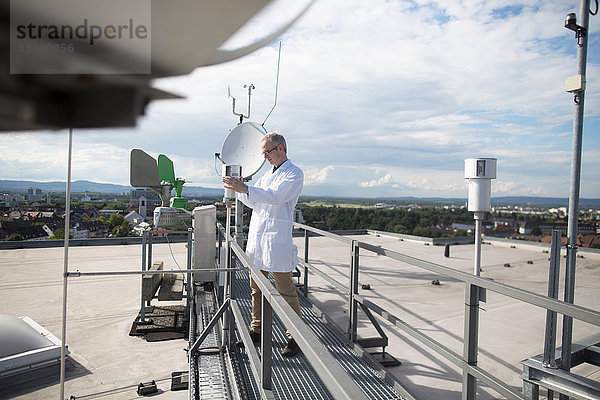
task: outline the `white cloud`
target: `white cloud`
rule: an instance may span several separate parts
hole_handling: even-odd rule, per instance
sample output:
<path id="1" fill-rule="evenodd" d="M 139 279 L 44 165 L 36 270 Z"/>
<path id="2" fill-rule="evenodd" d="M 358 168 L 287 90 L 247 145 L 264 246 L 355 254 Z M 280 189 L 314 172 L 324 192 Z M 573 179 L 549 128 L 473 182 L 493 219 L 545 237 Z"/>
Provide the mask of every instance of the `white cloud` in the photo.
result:
<path id="1" fill-rule="evenodd" d="M 361 182 L 360 185 L 362 187 L 371 187 L 382 186 L 386 184 L 391 180 L 392 176 L 389 172 L 386 175 L 378 179 L 365 182 Z"/>
<path id="2" fill-rule="evenodd" d="M 313 185 L 326 183 L 329 172 L 335 168 L 331 165 L 321 168 L 309 167 L 304 170 L 304 185 Z"/>

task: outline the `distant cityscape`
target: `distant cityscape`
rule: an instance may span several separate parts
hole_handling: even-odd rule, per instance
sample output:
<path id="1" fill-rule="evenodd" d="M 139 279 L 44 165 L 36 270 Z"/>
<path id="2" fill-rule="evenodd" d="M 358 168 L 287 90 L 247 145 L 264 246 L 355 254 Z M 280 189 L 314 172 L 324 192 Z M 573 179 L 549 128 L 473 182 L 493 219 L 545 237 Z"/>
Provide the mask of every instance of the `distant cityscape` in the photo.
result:
<path id="1" fill-rule="evenodd" d="M 430 237 L 472 235 L 474 230 L 473 216 L 466 210 L 466 199 L 358 199 L 301 197 L 297 207 L 296 221 L 328 230 L 372 229 Z M 148 189 L 131 189 L 115 193 L 89 192 L 71 193 L 70 237 L 76 239 L 99 238 L 126 236 L 141 236 L 143 231 L 152 228 L 154 208 L 162 204 L 158 194 Z M 64 239 L 65 209 L 64 193 L 45 191 L 39 187 L 32 186 L 20 191 L 0 189 L 0 241 L 29 241 Z M 565 237 L 567 229 L 567 206 L 530 205 L 532 198 L 526 198 L 525 203 L 503 204 L 494 203 L 483 224 L 485 235 L 543 242 L 549 242 L 552 230 L 559 230 Z M 578 243 L 580 247 L 600 248 L 600 206 L 581 206 L 578 229 Z M 223 222 L 225 207 L 222 203 L 222 190 L 211 189 L 212 196 L 188 196 L 188 211 L 198 206 L 211 204 L 216 206 L 219 217 Z"/>

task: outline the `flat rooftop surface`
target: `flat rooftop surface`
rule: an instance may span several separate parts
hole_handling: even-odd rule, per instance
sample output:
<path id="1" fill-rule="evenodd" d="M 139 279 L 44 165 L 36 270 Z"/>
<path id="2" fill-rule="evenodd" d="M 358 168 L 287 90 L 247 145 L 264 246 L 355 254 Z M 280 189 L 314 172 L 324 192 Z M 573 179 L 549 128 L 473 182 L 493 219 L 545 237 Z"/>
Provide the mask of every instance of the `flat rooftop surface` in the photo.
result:
<path id="1" fill-rule="evenodd" d="M 360 248 L 359 293 L 400 319 L 410 324 L 461 355 L 463 351 L 465 284 Z M 488 291 L 486 303 L 481 303 L 479 338 L 479 365 L 517 390 L 521 388 L 521 360 L 543 353 L 546 310 Z M 412 395 L 421 399 L 461 399 L 462 372 L 449 361 L 425 347 L 395 326 L 378 318 L 389 340 L 388 352 L 403 364 L 388 369 Z M 547 296 L 549 261 L 549 248 L 518 241 L 505 242 L 487 241 L 482 246 L 481 276 L 503 283 Z M 356 235 L 349 238 L 371 244 L 468 273 L 474 273 L 474 245 L 451 245 L 449 258 L 444 257 L 444 246 L 426 245 L 422 242 L 381 235 Z M 349 278 L 350 245 L 324 237 L 311 237 L 309 244 L 309 262 L 348 288 Z M 584 258 L 577 258 L 575 304 L 595 310 L 600 310 L 600 254 L 596 252 L 578 252 Z M 315 305 L 331 317 L 344 332 L 348 329 L 348 297 L 342 294 L 331 284 L 315 274 L 309 274 L 309 297 Z M 575 320 L 573 331 L 573 341 L 598 333 L 600 328 Z M 377 333 L 359 307 L 359 337 L 376 337 Z M 594 380 L 600 380 L 600 372 L 596 366 L 582 365 L 571 370 Z M 478 399 L 494 399 L 503 398 L 493 390 L 479 385 Z M 299 256 L 304 256 L 304 238 L 295 238 Z M 562 315 L 558 315 L 558 348 L 561 344 Z M 561 257 L 561 282 L 564 282 L 565 258 Z M 564 289 L 562 284 L 558 296 L 562 299 Z M 432 285 L 432 280 L 439 280 L 441 285 Z M 360 289 L 365 284 L 370 285 L 370 290 Z M 374 348 L 370 351 L 381 351 L 381 348 Z"/>
<path id="2" fill-rule="evenodd" d="M 69 278 L 67 342 L 71 354 L 68 358 L 65 395 L 85 398 L 136 399 L 138 383 L 156 380 L 160 392 L 152 397 L 162 399 L 187 399 L 187 391 L 170 392 L 171 372 L 188 370 L 184 339 L 149 343 L 138 337 L 128 336 L 140 305 L 140 276 L 110 276 Z M 461 355 L 462 347 L 465 284 L 360 249 L 360 284 L 369 284 L 372 289 L 359 292 L 389 312 L 420 329 Z M 0 309 L 5 313 L 17 316 L 29 316 L 60 339 L 61 335 L 63 248 L 58 248 L 0 250 Z M 521 387 L 521 360 L 542 353 L 546 310 L 489 292 L 480 314 L 479 365 L 517 389 Z M 403 364 L 388 370 L 416 397 L 422 399 L 461 399 L 461 373 L 453 364 L 422 346 L 391 324 L 381 321 L 390 342 L 386 350 Z M 549 254 L 541 252 L 546 248 L 529 245 L 525 242 L 495 243 L 482 245 L 482 276 L 541 294 L 547 294 Z M 69 271 L 114 271 L 139 270 L 141 263 L 141 245 L 71 247 L 69 254 Z M 443 256 L 444 248 L 385 236 L 359 235 L 352 238 L 466 272 L 473 272 L 474 245 L 451 246 L 449 259 Z M 331 238 L 310 238 L 310 262 L 341 283 L 348 285 L 350 247 Z M 575 303 L 596 310 L 600 309 L 600 253 L 579 252 L 585 257 L 577 259 Z M 316 274 L 309 274 L 309 298 L 345 331 L 348 323 L 348 298 Z M 40 375 L 26 384 L 0 387 L 0 398 L 31 399 L 57 398 L 59 394 L 58 372 L 47 376 Z M 186 253 L 185 244 L 154 244 L 153 259 L 163 261 L 165 269 L 185 268 Z M 598 333 L 597 327 L 575 321 L 574 340 Z M 372 337 L 376 333 L 360 310 L 359 337 Z M 572 370 L 595 381 L 600 379 L 597 367 L 581 366 Z M 479 386 L 480 399 L 503 398 L 488 388 Z M 296 238 L 300 256 L 304 254 L 302 238 Z M 561 280 L 564 281 L 565 259 L 561 257 Z M 441 284 L 436 286 L 430 283 L 437 278 Z M 559 314 L 559 332 L 563 321 Z"/>
<path id="3" fill-rule="evenodd" d="M 66 342 L 71 353 L 66 364 L 65 398 L 138 399 L 137 387 L 140 382 L 156 381 L 161 399 L 187 399 L 187 391 L 170 392 L 172 371 L 188 371 L 186 352 L 187 340 L 182 339 L 158 342 L 147 342 L 142 338 L 129 336 L 130 329 L 140 309 L 140 276 L 87 276 L 68 278 L 67 327 Z M 18 316 L 27 315 L 61 340 L 63 269 L 64 248 L 0 250 L 0 312 Z M 122 271 L 141 270 L 141 245 L 120 245 L 111 246 L 71 247 L 69 251 L 69 271 Z M 58 367 L 53 370 L 31 375 L 32 380 L 16 385 L 5 382 L 0 386 L 0 398 L 37 400 L 58 399 L 60 392 Z M 164 261 L 164 269 L 177 269 L 175 259 L 181 268 L 186 268 L 186 244 L 173 244 L 153 244 L 153 261 Z M 160 302 L 153 300 L 152 305 L 182 304 L 178 302 Z"/>

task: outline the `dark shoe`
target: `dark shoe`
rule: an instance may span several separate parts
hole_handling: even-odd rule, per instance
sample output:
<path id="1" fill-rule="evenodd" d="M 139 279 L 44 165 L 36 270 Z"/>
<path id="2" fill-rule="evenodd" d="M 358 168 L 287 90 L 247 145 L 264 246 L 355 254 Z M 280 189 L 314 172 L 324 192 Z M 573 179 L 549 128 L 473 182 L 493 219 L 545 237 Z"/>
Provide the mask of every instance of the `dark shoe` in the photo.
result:
<path id="1" fill-rule="evenodd" d="M 292 357 L 298 354 L 299 350 L 299 346 L 297 344 L 294 339 L 289 339 L 287 344 L 285 348 L 281 351 L 282 356 L 287 357 Z"/>
<path id="2" fill-rule="evenodd" d="M 253 344 L 259 343 L 261 338 L 261 337 L 260 333 L 255 332 L 251 330 L 250 329 L 249 333 Z M 244 346 L 244 343 L 242 339 L 240 339 L 240 340 L 236 342 L 236 347 L 241 348 L 245 347 Z"/>

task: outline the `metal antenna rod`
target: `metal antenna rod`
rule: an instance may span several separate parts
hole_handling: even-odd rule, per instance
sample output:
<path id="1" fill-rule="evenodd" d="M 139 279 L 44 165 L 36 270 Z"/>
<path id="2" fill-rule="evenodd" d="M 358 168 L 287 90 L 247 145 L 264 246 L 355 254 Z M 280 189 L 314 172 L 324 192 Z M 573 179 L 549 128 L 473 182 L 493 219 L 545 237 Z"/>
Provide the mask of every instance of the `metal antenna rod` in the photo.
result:
<path id="1" fill-rule="evenodd" d="M 247 88 L 248 88 L 248 104 L 247 115 L 248 116 L 244 117 L 248 119 L 250 116 L 251 96 L 251 93 L 252 89 L 255 89 L 255 86 L 252 84 L 248 84 L 250 85 L 245 85 L 242 87 Z M 242 122 L 242 119 L 240 119 L 240 122 Z"/>
<path id="2" fill-rule="evenodd" d="M 230 91 L 230 87 L 228 84 L 228 97 L 232 97 L 232 110 L 233 114 L 240 117 L 240 122 L 239 120 L 240 125 L 242 123 L 244 118 L 249 119 L 250 115 L 251 93 L 252 89 L 255 89 L 255 86 L 251 83 L 251 84 L 242 86 L 245 88 L 248 88 L 248 101 L 247 116 L 242 113 L 237 113 L 235 110 L 235 104 L 236 100 L 234 96 L 232 96 Z"/>
<path id="3" fill-rule="evenodd" d="M 276 80 L 275 97 L 274 104 L 270 111 L 261 125 L 264 127 L 264 125 L 267 120 L 276 106 L 277 105 L 278 91 L 279 73 L 280 67 L 281 47 L 282 44 L 280 40 L 279 45 L 279 50 L 277 68 Z"/>

